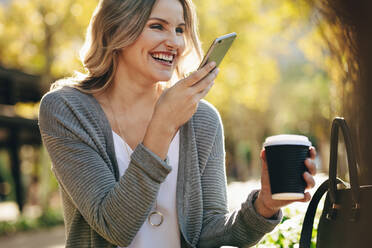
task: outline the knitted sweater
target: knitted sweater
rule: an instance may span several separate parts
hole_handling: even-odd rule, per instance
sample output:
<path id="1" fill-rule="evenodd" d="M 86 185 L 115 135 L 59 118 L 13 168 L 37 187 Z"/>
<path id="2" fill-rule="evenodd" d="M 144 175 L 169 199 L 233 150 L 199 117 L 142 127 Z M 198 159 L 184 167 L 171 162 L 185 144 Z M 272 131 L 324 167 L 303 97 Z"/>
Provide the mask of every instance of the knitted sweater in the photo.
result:
<path id="1" fill-rule="evenodd" d="M 63 204 L 66 238 L 66 247 L 85 248 L 83 247 L 101 248 L 121 246 L 125 247 L 129 245 L 146 219 L 156 198 L 160 186 L 172 168 L 162 159 L 141 144 L 136 147 L 131 157 L 131 161 L 124 175 L 119 177 L 111 127 L 100 105 L 94 97 L 69 86 L 45 94 L 40 104 L 39 125 L 43 141 L 51 158 L 53 171 L 58 181 Z M 242 205 L 240 210 L 228 213 L 227 206 L 224 140 L 222 123 L 218 111 L 205 101 L 201 101 L 196 112 L 189 121 L 180 128 L 180 151 L 176 198 L 179 227 L 181 235 L 181 247 L 219 247 L 224 245 L 239 246 L 253 245 L 259 241 L 265 233 L 269 232 L 280 222 L 281 213 L 274 219 L 266 219 L 256 213 L 252 203 L 258 191 L 253 191 Z"/>

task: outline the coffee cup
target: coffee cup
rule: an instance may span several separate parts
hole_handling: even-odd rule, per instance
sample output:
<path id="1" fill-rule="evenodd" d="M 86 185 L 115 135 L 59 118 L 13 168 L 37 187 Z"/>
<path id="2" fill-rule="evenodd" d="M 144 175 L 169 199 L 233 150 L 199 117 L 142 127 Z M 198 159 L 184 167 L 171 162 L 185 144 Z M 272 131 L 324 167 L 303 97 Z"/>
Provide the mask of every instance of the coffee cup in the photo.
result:
<path id="1" fill-rule="evenodd" d="M 306 183 L 303 177 L 303 174 L 307 169 L 304 163 L 306 159 L 310 156 L 309 149 L 311 143 L 307 137 L 302 135 L 283 134 L 267 137 L 263 145 L 265 149 L 272 195 L 272 199 L 279 200 L 298 200 L 304 198 L 304 192 L 306 187 Z"/>

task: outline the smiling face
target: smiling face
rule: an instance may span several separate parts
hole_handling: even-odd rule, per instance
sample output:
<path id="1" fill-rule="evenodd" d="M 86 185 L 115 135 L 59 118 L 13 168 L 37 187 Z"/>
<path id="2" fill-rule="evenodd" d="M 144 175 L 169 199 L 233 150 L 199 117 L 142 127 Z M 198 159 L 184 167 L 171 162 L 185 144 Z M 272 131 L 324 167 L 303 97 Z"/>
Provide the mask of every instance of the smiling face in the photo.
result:
<path id="1" fill-rule="evenodd" d="M 153 8 L 149 18 L 141 34 L 135 42 L 121 51 L 119 60 L 119 65 L 123 65 L 130 77 L 135 78 L 139 77 L 144 80 L 153 82 L 166 81 L 170 80 L 178 62 L 185 48 L 185 22 L 182 4 L 177 0 L 157 0 Z"/>

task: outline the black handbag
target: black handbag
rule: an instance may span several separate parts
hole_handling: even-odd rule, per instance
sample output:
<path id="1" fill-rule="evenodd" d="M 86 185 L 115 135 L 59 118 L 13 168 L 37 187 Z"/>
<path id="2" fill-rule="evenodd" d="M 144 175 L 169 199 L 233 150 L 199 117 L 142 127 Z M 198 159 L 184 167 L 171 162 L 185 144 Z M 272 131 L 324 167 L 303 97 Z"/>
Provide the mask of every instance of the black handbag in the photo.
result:
<path id="1" fill-rule="evenodd" d="M 345 121 L 343 118 L 335 118 L 332 124 L 331 137 L 329 179 L 320 185 L 309 204 L 305 217 L 302 228 L 300 240 L 300 248 L 308 248 L 310 247 L 314 218 L 318 204 L 323 195 L 327 193 L 322 213 L 318 224 L 316 248 L 366 248 L 372 247 L 372 185 L 359 186 L 358 173 L 354 152 L 352 148 L 350 133 Z M 338 134 L 340 128 L 343 134 L 347 153 L 349 174 L 351 187 L 338 189 L 336 185 L 341 184 L 346 187 L 346 183 L 336 177 L 337 171 Z"/>

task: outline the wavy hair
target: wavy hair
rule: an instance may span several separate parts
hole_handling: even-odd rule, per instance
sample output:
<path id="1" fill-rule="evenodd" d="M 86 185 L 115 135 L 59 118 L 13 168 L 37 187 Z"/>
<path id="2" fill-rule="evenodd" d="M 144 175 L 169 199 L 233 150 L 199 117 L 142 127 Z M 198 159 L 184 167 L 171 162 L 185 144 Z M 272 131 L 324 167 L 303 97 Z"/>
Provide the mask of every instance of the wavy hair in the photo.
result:
<path id="1" fill-rule="evenodd" d="M 88 28 L 84 46 L 81 51 L 81 59 L 86 73 L 67 80 L 57 81 L 51 88 L 55 88 L 62 85 L 68 84 L 86 93 L 96 93 L 105 90 L 112 83 L 118 64 L 118 51 L 127 47 L 135 42 L 142 32 L 146 24 L 156 0 L 101 0 L 95 9 Z M 185 35 L 186 48 L 176 68 L 176 77 L 181 77 L 188 71 L 184 64 L 187 57 L 191 56 L 200 61 L 202 56 L 202 51 L 198 35 L 196 11 L 192 0 L 179 0 L 183 8 L 184 18 L 186 24 Z"/>

